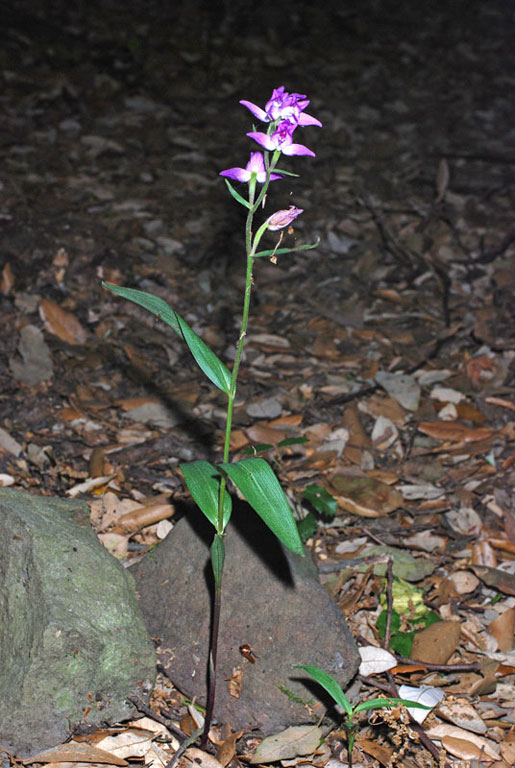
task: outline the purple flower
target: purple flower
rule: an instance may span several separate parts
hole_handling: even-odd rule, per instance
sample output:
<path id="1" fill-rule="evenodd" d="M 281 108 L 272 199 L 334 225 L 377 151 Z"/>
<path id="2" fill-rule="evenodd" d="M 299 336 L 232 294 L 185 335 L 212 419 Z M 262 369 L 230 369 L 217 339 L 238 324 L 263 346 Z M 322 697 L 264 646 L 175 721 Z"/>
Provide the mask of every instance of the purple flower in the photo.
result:
<path id="1" fill-rule="evenodd" d="M 245 168 L 234 167 L 220 172 L 220 175 L 242 182 L 249 182 L 253 173 L 255 174 L 258 182 L 263 184 L 266 180 L 266 169 L 262 152 L 251 152 L 250 159 Z M 283 178 L 280 174 L 274 173 L 270 173 L 270 180 L 275 180 Z"/>
<path id="2" fill-rule="evenodd" d="M 296 155 L 307 155 L 315 157 L 315 153 L 307 147 L 303 145 L 293 143 L 292 135 L 296 126 L 288 120 L 284 120 L 279 123 L 276 129 L 270 136 L 261 132 L 249 132 L 246 135 L 253 139 L 267 150 L 272 151 L 278 150 L 284 154 L 289 156 Z"/>
<path id="3" fill-rule="evenodd" d="M 264 110 L 251 102 L 242 99 L 240 103 L 249 109 L 255 117 L 264 122 L 271 122 L 283 120 L 287 120 L 296 126 L 316 125 L 322 128 L 322 123 L 312 116 L 307 114 L 303 111 L 310 103 L 304 94 L 290 93 L 285 91 L 284 86 L 274 89 L 271 97 L 265 106 Z"/>
<path id="4" fill-rule="evenodd" d="M 304 210 L 291 205 L 290 204 L 289 209 L 278 210 L 267 219 L 268 229 L 272 231 L 282 229 L 290 225 L 294 219 L 298 217 Z"/>

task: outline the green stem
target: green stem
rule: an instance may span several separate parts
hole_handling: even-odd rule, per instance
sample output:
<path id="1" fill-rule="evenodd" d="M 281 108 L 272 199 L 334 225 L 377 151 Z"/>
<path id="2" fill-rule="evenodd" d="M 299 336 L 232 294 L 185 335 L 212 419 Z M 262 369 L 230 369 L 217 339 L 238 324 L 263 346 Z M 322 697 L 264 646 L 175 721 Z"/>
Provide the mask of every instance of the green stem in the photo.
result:
<path id="1" fill-rule="evenodd" d="M 253 240 L 252 227 L 254 215 L 265 196 L 268 188 L 271 174 L 280 153 L 276 151 L 269 165 L 267 159 L 267 178 L 256 200 L 256 177 L 252 177 L 249 183 L 249 206 L 245 230 L 245 242 L 247 258 L 246 277 L 242 319 L 228 396 L 226 424 L 223 454 L 224 463 L 229 462 L 230 444 L 234 403 L 236 395 L 237 378 L 241 362 L 249 316 L 252 284 L 252 273 L 253 261 L 257 246 L 257 241 Z M 211 552 L 215 588 L 211 629 L 209 661 L 209 684 L 204 727 L 200 746 L 203 750 L 207 743 L 209 731 L 214 710 L 216 685 L 217 655 L 221 609 L 223 566 L 224 501 L 226 490 L 226 477 L 222 475 L 220 483 L 218 502 L 218 512 L 215 539 Z"/>

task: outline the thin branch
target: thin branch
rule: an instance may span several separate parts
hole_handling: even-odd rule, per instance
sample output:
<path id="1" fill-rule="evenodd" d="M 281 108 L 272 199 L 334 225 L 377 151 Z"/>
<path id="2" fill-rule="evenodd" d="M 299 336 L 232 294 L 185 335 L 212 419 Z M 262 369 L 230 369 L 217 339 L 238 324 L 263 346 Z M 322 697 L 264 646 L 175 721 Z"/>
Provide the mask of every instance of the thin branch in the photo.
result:
<path id="1" fill-rule="evenodd" d="M 429 671 L 448 672 L 452 673 L 457 672 L 480 672 L 481 666 L 479 662 L 466 663 L 460 664 L 452 664 L 448 665 L 442 664 L 435 664 L 419 661 L 406 657 L 399 656 L 395 654 L 398 662 L 403 664 L 422 665 Z"/>
<path id="2" fill-rule="evenodd" d="M 130 694 L 126 699 L 140 712 L 166 727 L 171 732 L 183 740 L 188 738 L 186 733 L 172 723 L 170 719 L 155 712 L 147 705 L 137 697 Z"/>
<path id="3" fill-rule="evenodd" d="M 391 637 L 391 627 L 393 607 L 393 558 L 388 557 L 387 566 L 387 614 L 385 635 L 384 642 L 384 648 L 388 651 Z"/>

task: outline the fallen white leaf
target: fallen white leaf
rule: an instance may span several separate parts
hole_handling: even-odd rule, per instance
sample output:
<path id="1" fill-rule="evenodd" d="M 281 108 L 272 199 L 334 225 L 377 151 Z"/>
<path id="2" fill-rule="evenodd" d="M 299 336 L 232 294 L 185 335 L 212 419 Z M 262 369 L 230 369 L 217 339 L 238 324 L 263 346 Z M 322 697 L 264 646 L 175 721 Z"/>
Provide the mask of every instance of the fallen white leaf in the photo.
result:
<path id="1" fill-rule="evenodd" d="M 432 708 L 438 705 L 446 696 L 441 689 L 428 686 L 415 687 L 403 685 L 399 689 L 399 697 L 410 701 L 419 703 Z M 427 709 L 412 708 L 408 707 L 408 711 L 413 718 L 420 724 L 423 722 L 431 710 Z"/>
<path id="2" fill-rule="evenodd" d="M 465 395 L 457 390 L 451 388 L 439 386 L 435 386 L 430 393 L 430 397 L 440 402 L 444 402 L 456 404 L 460 403 L 461 401 L 465 399 Z"/>
<path id="3" fill-rule="evenodd" d="M 362 660 L 359 669 L 359 674 L 366 676 L 378 674 L 391 669 L 397 666 L 397 661 L 391 653 L 384 649 L 370 645 L 358 648 Z"/>
<path id="4" fill-rule="evenodd" d="M 293 726 L 288 728 L 277 734 L 267 737 L 258 745 L 250 762 L 251 764 L 273 762 L 310 754 L 316 750 L 320 743 L 322 736 L 322 729 L 314 725 L 306 725 L 304 726 Z"/>

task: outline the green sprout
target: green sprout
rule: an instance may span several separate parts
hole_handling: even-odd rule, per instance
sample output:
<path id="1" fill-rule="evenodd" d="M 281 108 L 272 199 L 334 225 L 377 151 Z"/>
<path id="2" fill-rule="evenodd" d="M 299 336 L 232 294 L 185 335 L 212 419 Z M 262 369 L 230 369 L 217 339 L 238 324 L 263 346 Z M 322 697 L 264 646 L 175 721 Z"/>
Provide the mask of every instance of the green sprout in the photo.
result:
<path id="1" fill-rule="evenodd" d="M 347 749 L 349 765 L 352 768 L 352 753 L 357 731 L 359 725 L 355 720 L 355 716 L 362 711 L 390 707 L 395 704 L 401 704 L 410 708 L 432 709 L 430 707 L 416 702 L 394 697 L 377 698 L 363 702 L 353 706 L 341 687 L 333 677 L 318 667 L 310 665 L 295 665 L 295 667 L 304 670 L 327 691 L 335 702 L 344 712 L 343 727 L 347 735 Z"/>

